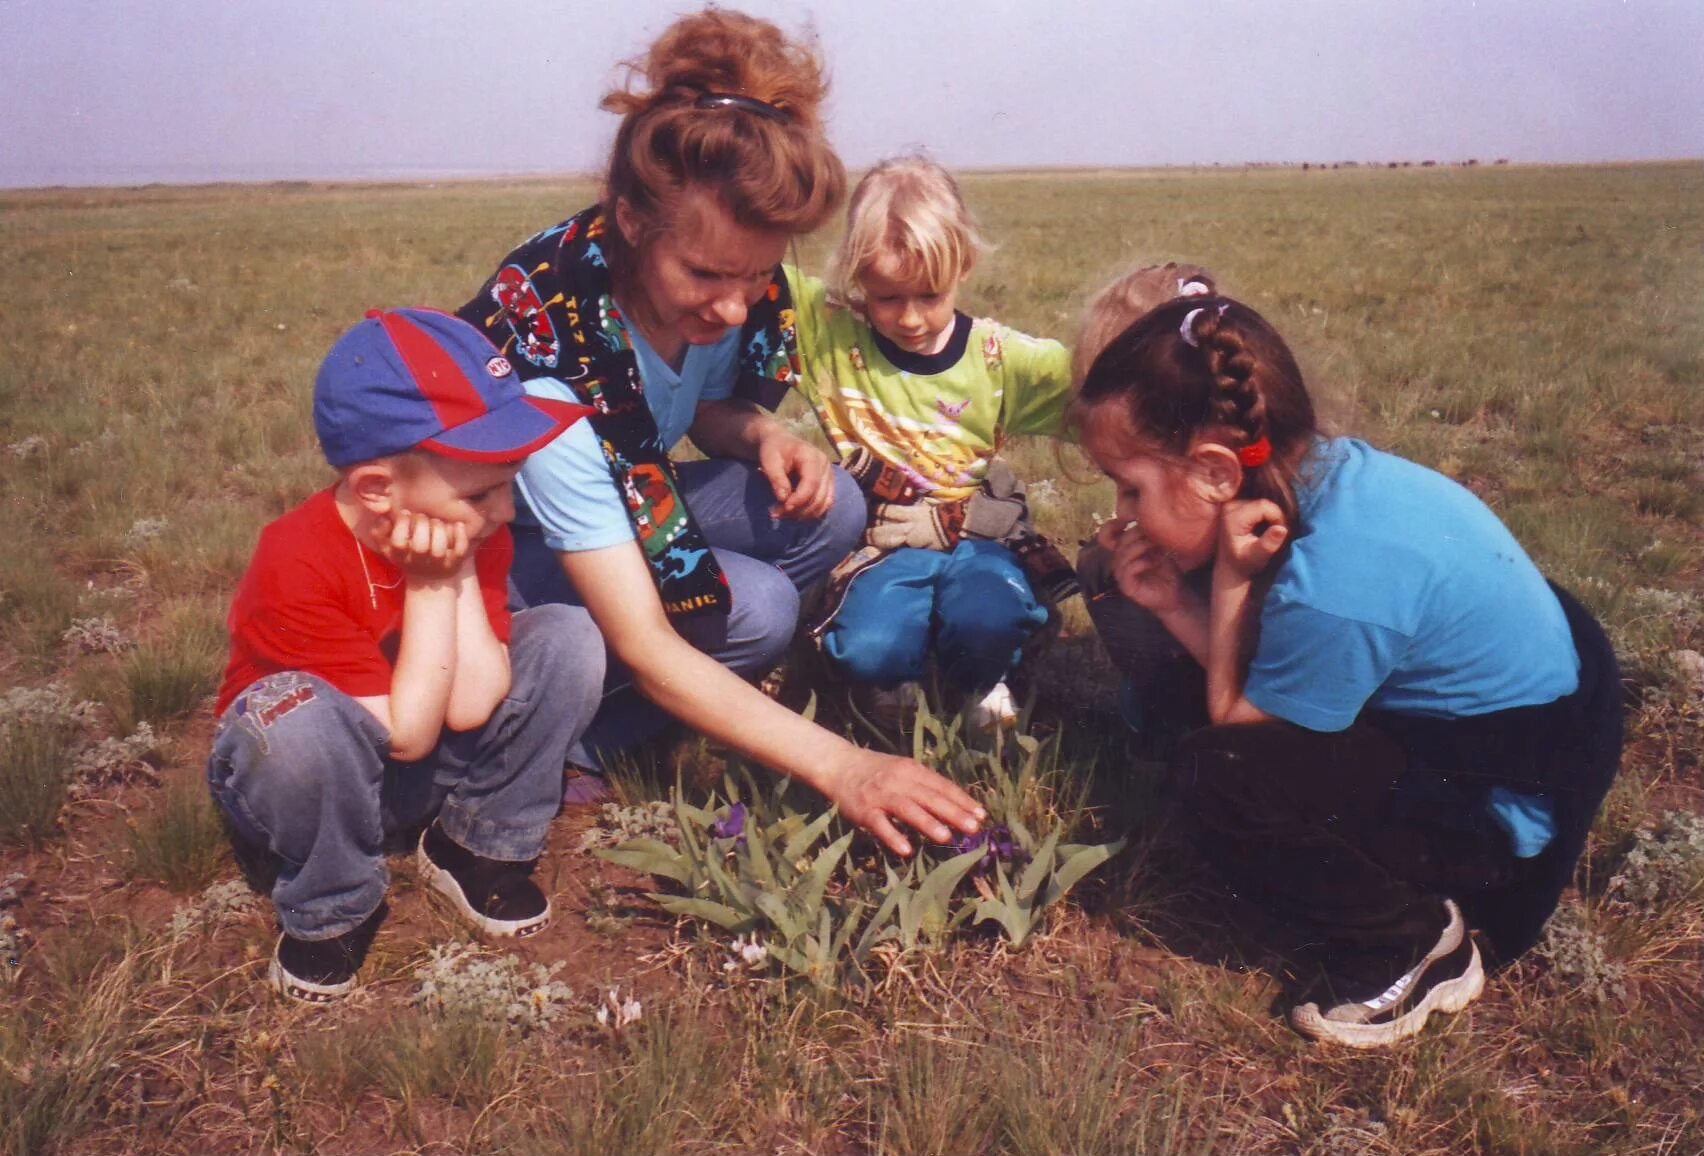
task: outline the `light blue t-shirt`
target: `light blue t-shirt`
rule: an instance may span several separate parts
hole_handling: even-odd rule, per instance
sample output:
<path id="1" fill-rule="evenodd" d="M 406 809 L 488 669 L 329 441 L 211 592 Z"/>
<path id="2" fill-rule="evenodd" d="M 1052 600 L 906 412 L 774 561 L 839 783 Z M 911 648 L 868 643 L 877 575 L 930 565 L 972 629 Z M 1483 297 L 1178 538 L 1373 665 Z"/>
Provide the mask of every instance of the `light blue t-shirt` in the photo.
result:
<path id="1" fill-rule="evenodd" d="M 1323 440 L 1303 467 L 1298 492 L 1300 530 L 1262 605 L 1259 639 L 1244 689 L 1249 701 L 1267 713 L 1319 732 L 1347 729 L 1365 707 L 1442 719 L 1550 703 L 1577 690 L 1579 660 L 1563 610 L 1543 577 L 1501 521 L 1472 493 L 1445 476 L 1352 439 Z"/>
<path id="2" fill-rule="evenodd" d="M 561 553 L 597 549 L 633 540 L 635 536 L 628 514 L 590 421 L 580 421 L 527 460 L 516 480 L 517 525 L 540 527 L 545 544 Z M 662 444 L 671 448 L 686 434 L 702 401 L 726 400 L 733 392 L 739 331 L 732 328 L 716 345 L 689 345 L 679 372 L 662 359 L 635 328 L 629 327 L 648 407 L 657 423 Z M 529 395 L 566 400 L 581 401 L 556 378 L 536 377 L 524 383 Z"/>

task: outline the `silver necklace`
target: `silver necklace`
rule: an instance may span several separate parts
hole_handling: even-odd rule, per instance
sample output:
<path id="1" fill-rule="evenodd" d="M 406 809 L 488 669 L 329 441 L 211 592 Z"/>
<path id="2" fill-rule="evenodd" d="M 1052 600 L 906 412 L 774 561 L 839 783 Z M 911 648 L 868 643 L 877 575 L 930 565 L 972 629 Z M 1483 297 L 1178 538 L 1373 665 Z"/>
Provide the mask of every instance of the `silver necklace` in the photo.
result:
<path id="1" fill-rule="evenodd" d="M 373 610 L 377 610 L 376 590 L 380 588 L 389 590 L 394 589 L 402 583 L 402 577 L 390 584 L 376 584 L 371 577 L 370 571 L 365 557 L 366 549 L 352 527 L 350 532 L 356 546 L 357 554 L 368 589 L 370 605 Z"/>

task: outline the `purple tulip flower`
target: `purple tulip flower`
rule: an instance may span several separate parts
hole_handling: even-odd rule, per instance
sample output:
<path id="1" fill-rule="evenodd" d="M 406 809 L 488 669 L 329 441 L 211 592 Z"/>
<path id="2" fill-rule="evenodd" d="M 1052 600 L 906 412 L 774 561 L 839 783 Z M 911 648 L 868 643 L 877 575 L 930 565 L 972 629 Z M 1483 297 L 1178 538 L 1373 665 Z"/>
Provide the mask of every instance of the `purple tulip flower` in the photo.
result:
<path id="1" fill-rule="evenodd" d="M 956 836 L 950 845 L 955 855 L 963 854 L 979 849 L 984 849 L 984 857 L 971 868 L 971 876 L 985 876 L 993 873 L 996 862 L 1013 863 L 1021 853 L 1008 825 L 1000 824 L 968 836 L 962 835 Z"/>
<path id="2" fill-rule="evenodd" d="M 735 839 L 737 847 L 746 844 L 745 826 L 747 813 L 744 803 L 735 803 L 728 810 L 724 817 L 715 821 L 710 828 L 711 837 L 722 839 Z"/>

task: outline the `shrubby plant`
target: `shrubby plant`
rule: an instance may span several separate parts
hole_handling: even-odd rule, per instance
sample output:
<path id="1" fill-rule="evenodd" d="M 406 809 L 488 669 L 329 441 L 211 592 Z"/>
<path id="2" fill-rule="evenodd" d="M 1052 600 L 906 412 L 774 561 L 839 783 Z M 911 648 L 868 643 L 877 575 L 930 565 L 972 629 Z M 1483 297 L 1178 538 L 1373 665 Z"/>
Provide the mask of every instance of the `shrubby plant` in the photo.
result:
<path id="1" fill-rule="evenodd" d="M 21 971 L 21 963 L 27 934 L 8 908 L 17 903 L 20 891 L 28 880 L 22 873 L 13 873 L 0 880 L 0 984 L 14 983 Z"/>
<path id="2" fill-rule="evenodd" d="M 40 435 L 30 435 L 18 441 L 9 443 L 4 446 L 4 451 L 13 458 L 21 461 L 35 456 L 46 451 L 48 444 L 46 439 Z"/>
<path id="3" fill-rule="evenodd" d="M 131 547 L 141 546 L 159 537 L 168 529 L 170 524 L 168 519 L 162 518 L 143 518 L 135 520 L 124 536 L 124 545 Z"/>
<path id="4" fill-rule="evenodd" d="M 168 937 L 176 943 L 197 932 L 204 933 L 244 918 L 257 909 L 258 899 L 244 879 L 231 879 L 209 885 L 196 899 L 177 905 L 168 925 Z"/>
<path id="5" fill-rule="evenodd" d="M 1548 962 L 1559 987 L 1571 988 L 1590 998 L 1600 1000 L 1611 997 L 1622 1000 L 1626 995 L 1626 970 L 1623 964 L 1610 958 L 1606 936 L 1600 931 L 1585 905 L 1574 897 L 1559 906 L 1546 925 L 1538 947 L 1539 952 Z"/>
<path id="6" fill-rule="evenodd" d="M 582 851 L 616 846 L 633 839 L 672 840 L 677 829 L 671 803 L 653 800 L 634 804 L 606 803 L 601 806 L 599 814 L 600 824 L 581 835 L 578 847 Z"/>
<path id="7" fill-rule="evenodd" d="M 136 644 L 134 639 L 127 634 L 109 617 L 102 616 L 74 619 L 62 636 L 62 640 L 80 652 L 117 654 L 133 648 Z"/>
<path id="8" fill-rule="evenodd" d="M 528 1031 L 544 1027 L 559 1018 L 570 1006 L 575 994 L 568 985 L 554 978 L 563 965 L 526 964 L 513 954 L 491 957 L 464 942 L 434 945 L 426 962 L 414 971 L 421 984 L 414 1001 L 428 1011 L 447 1017 L 464 1017 Z"/>
<path id="9" fill-rule="evenodd" d="M 1704 883 L 1704 816 L 1684 811 L 1669 811 L 1653 825 L 1638 830 L 1619 871 L 1609 880 L 1608 891 L 1614 904 L 1644 912 L 1656 911 L 1692 898 Z"/>
<path id="10" fill-rule="evenodd" d="M 63 684 L 54 682 L 39 686 L 18 686 L 0 695 L 0 729 L 24 725 L 58 726 L 75 730 L 92 726 L 98 718 L 98 705 L 92 702 L 76 699 Z"/>
<path id="11" fill-rule="evenodd" d="M 88 795 L 95 787 L 110 783 L 127 781 L 140 771 L 151 776 L 153 771 L 143 761 L 159 747 L 159 739 L 151 725 L 145 721 L 139 723 L 130 735 L 123 737 L 109 736 L 84 747 L 78 754 L 72 766 L 72 793 L 80 797 Z"/>

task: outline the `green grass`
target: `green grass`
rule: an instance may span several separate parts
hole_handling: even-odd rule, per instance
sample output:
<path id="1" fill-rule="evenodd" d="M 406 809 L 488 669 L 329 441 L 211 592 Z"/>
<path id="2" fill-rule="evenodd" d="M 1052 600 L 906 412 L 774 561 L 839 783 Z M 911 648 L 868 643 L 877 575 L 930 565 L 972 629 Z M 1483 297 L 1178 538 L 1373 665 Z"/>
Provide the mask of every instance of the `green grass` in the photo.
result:
<path id="1" fill-rule="evenodd" d="M 121 728 L 127 732 L 142 722 L 161 724 L 174 722 L 201 706 L 204 699 L 215 690 L 225 654 L 224 629 L 203 613 L 187 615 L 166 615 L 165 636 L 145 641 L 125 658 L 120 667 L 125 696 L 115 709 Z M 200 612 L 202 603 L 193 608 Z"/>
<path id="2" fill-rule="evenodd" d="M 55 721 L 23 721 L 0 729 L 0 845 L 40 845 L 53 829 L 66 794 L 70 763 L 76 737 L 74 727 Z"/>
<path id="3" fill-rule="evenodd" d="M 187 776 L 167 786 L 159 807 L 137 820 L 128 835 L 137 877 L 161 882 L 174 893 L 198 892 L 217 879 L 224 865 L 224 855 L 228 841 L 222 821 L 200 776 Z"/>
<path id="4" fill-rule="evenodd" d="M 910 1151 L 1228 1153 L 1678 1153 L 1702 1150 L 1704 895 L 1629 908 L 1610 885 L 1650 820 L 1671 809 L 1704 810 L 1704 707 L 1676 653 L 1704 649 L 1704 164 L 1629 167 L 968 174 L 963 187 L 997 248 L 967 284 L 963 306 L 1031 332 L 1068 339 L 1085 296 L 1132 261 L 1198 261 L 1286 334 L 1333 426 L 1442 470 L 1484 496 L 1543 567 L 1603 617 L 1633 684 L 1627 763 L 1580 872 L 1583 934 L 1569 966 L 1619 976 L 1620 994 L 1585 994 L 1573 973 L 1541 955 L 1522 961 L 1463 1016 L 1385 1054 L 1347 1054 L 1303 1044 L 1272 1013 L 1279 985 L 1221 924 L 1175 831 L 1161 769 L 1138 761 L 1094 708 L 1110 701 L 1110 677 L 1075 606 L 1041 689 L 1035 724 L 1060 733 L 1061 808 L 1086 789 L 1108 839 L 1129 833 L 1130 849 L 1087 880 L 1021 951 L 976 936 L 897 960 L 870 992 L 804 994 L 771 977 L 729 975 L 718 942 L 660 919 L 636 882 L 573 850 L 579 830 L 557 831 L 543 871 L 558 908 L 558 929 L 519 950 L 531 962 L 566 962 L 577 1013 L 534 1033 L 427 1014 L 413 1003 L 414 968 L 449 927 L 402 868 L 359 1001 L 326 1014 L 281 1006 L 259 984 L 275 933 L 261 913 L 168 936 L 176 895 L 233 876 L 200 784 L 229 597 L 262 525 L 329 481 L 308 417 L 314 371 L 334 338 L 372 306 L 460 305 L 515 242 L 588 202 L 587 182 L 0 192 L 0 497 L 9 512 L 0 568 L 0 685 L 63 684 L 100 703 L 115 738 L 146 722 L 161 733 L 164 787 L 107 783 L 60 822 L 66 768 L 92 737 L 84 722 L 5 725 L 0 780 L 0 879 L 25 874 L 17 982 L 0 983 L 0 1151 L 537 1151 L 870 1153 Z M 1071 544 L 1112 507 L 1109 486 L 1051 442 L 1012 445 L 1044 529 Z M 633 763 L 622 784 L 634 800 L 720 779 L 717 753 L 690 743 Z M 644 987 L 645 1019 L 616 1034 L 591 1023 L 597 983 Z M 139 646 L 122 654 L 81 654 L 62 637 L 73 620 L 110 616 Z M 821 269 L 832 235 L 800 243 L 804 266 Z M 825 688 L 822 717 L 842 717 Z"/>

